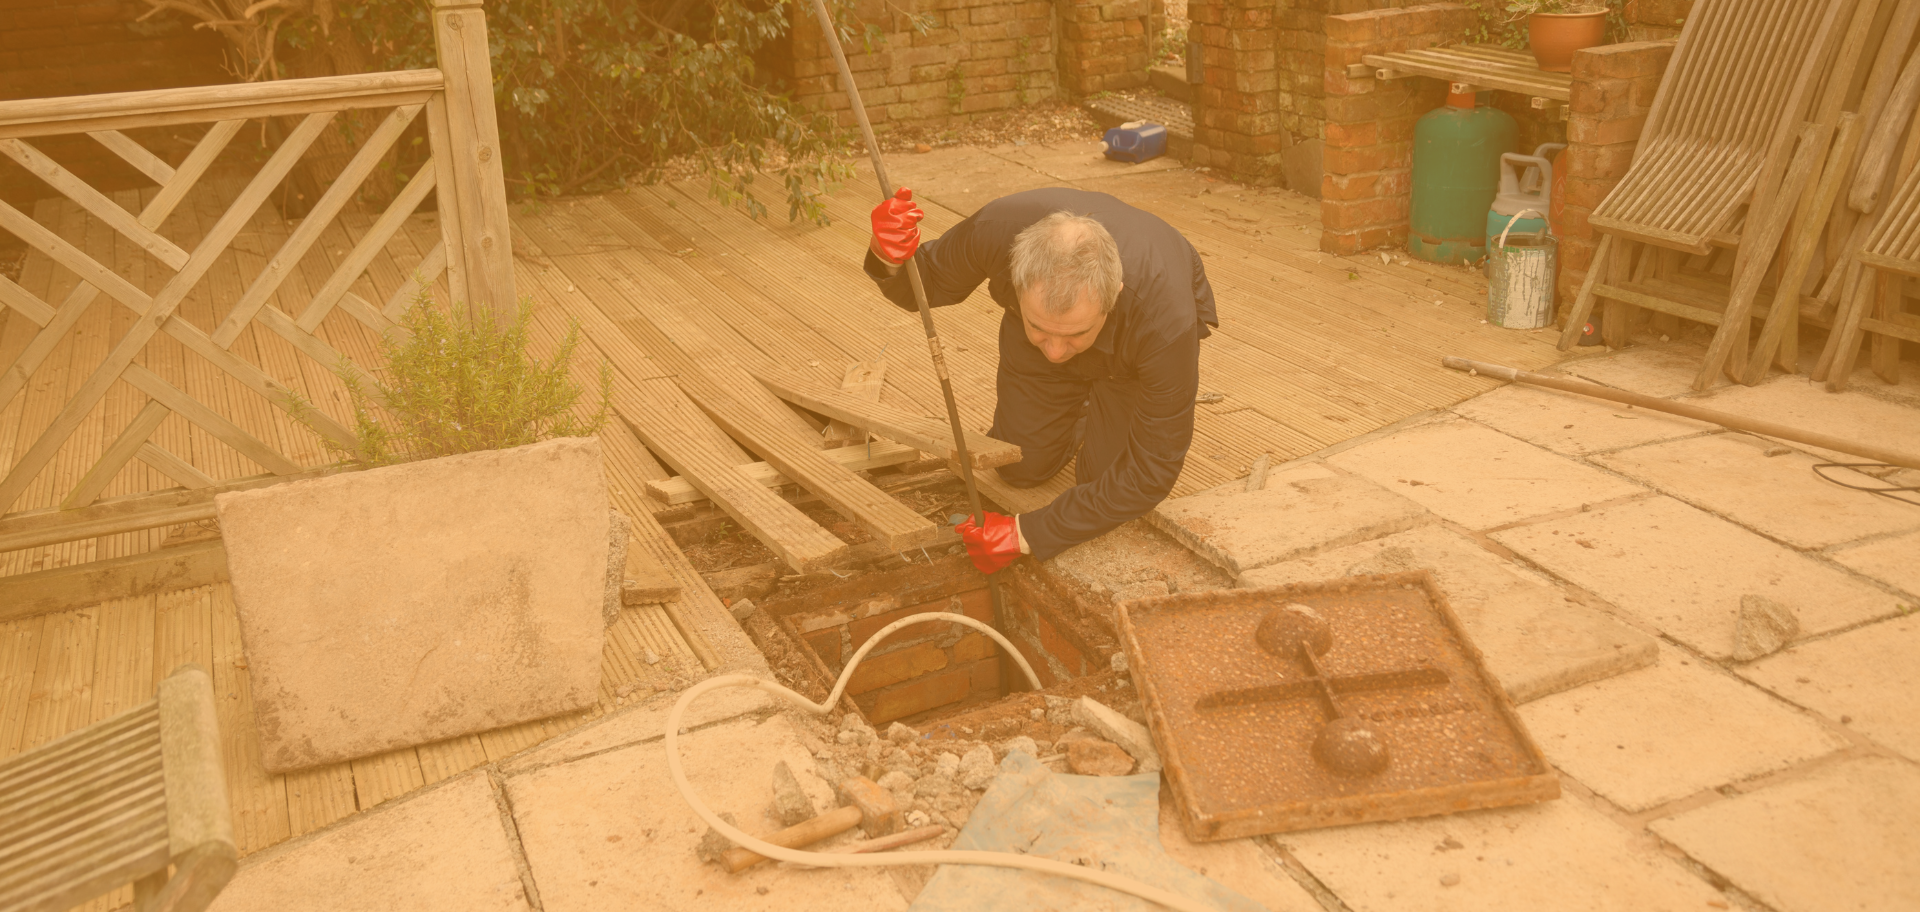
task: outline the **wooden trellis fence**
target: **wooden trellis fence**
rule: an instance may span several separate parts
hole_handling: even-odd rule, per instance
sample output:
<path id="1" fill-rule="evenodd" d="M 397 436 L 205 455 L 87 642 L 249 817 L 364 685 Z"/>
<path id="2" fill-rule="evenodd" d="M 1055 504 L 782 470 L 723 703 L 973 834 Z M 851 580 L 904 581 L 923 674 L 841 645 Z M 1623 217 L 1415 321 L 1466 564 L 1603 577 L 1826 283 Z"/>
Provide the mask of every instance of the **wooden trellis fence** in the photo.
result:
<path id="1" fill-rule="evenodd" d="M 351 290 L 430 192 L 436 194 L 440 238 L 413 268 L 427 282 L 445 278 L 455 301 L 509 315 L 515 305 L 510 239 L 483 13 L 477 0 L 433 0 L 439 69 L 114 94 L 0 102 L 0 150 L 164 267 L 167 279 L 154 294 L 26 214 L 0 200 L 0 225 L 79 278 L 58 300 L 47 300 L 0 276 L 0 304 L 39 328 L 0 377 L 0 413 L 21 396 L 102 293 L 134 318 L 36 437 L 16 440 L 11 460 L 0 460 L 0 552 L 210 517 L 213 490 L 265 480 L 216 478 L 154 438 L 169 415 L 178 415 L 278 477 L 300 474 L 302 465 L 234 422 L 231 407 L 202 401 L 139 362 L 148 344 L 164 334 L 279 410 L 296 410 L 294 391 L 233 349 L 248 327 L 275 334 L 324 367 L 363 371 L 316 331 L 336 308 L 381 333 L 390 333 L 411 299 L 405 288 L 383 301 L 370 301 Z M 353 109 L 390 109 L 340 174 L 252 280 L 216 325 L 195 325 L 179 308 L 337 114 Z M 283 285 L 412 123 L 423 115 L 431 154 L 302 307 L 283 309 Z M 159 231 L 250 119 L 299 118 L 279 145 L 192 249 L 179 246 Z M 113 428 L 92 467 L 57 492 L 57 505 L 21 510 L 19 501 L 117 382 L 144 393 L 146 402 L 123 427 Z M 34 148 L 35 137 L 85 132 L 160 186 L 133 212 Z M 125 133 L 132 128 L 210 124 L 185 159 L 172 166 Z M 131 460 L 140 460 L 186 489 L 98 502 L 109 484 Z M 315 429 L 342 444 L 353 444 L 351 429 L 322 413 L 307 412 Z"/>

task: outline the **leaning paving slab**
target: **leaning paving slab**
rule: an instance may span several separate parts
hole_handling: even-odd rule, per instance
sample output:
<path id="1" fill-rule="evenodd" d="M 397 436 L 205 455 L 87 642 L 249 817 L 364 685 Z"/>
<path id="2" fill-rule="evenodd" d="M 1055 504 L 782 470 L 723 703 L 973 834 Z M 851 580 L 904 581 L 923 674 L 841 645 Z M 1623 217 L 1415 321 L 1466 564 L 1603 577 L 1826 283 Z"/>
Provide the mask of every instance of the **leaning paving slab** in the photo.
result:
<path id="1" fill-rule="evenodd" d="M 1469 910 L 1552 910 L 1556 912 L 1620 912 L 1626 910 L 1703 910 L 1726 907 L 1724 896 L 1573 795 L 1538 805 L 1287 834 L 1278 839 L 1353 912 L 1465 912 Z"/>
<path id="2" fill-rule="evenodd" d="M 264 763 L 269 772 L 305 768 L 505 726 L 592 706 L 598 698 L 604 630 L 603 606 L 608 558 L 609 520 L 600 444 L 593 438 L 565 438 L 507 450 L 472 453 L 231 493 L 216 497 L 250 674 Z"/>
<path id="3" fill-rule="evenodd" d="M 1630 449 L 1594 457 L 1594 461 L 1799 549 L 1821 549 L 1863 538 L 1920 528 L 1920 507 L 1849 489 L 1815 474 L 1812 467 L 1827 460 L 1782 448 L 1768 440 L 1743 434 L 1715 434 Z M 1845 469 L 1829 469 L 1835 479 L 1852 484 L 1878 486 L 1878 480 Z"/>
<path id="4" fill-rule="evenodd" d="M 1743 891 L 1781 912 L 1907 912 L 1920 906 L 1920 826 L 1920 770 L 1900 760 L 1868 757 L 1826 766 L 1798 780 L 1781 783 L 1649 824 L 1652 830 Z"/>
<path id="5" fill-rule="evenodd" d="M 527 858 L 546 912 L 585 912 L 611 909 L 728 910 L 856 909 L 865 912 L 903 908 L 908 904 L 887 872 L 877 869 L 795 870 L 765 863 L 736 875 L 697 859 L 694 850 L 708 828 L 684 803 L 669 776 L 663 743 L 656 742 L 607 751 L 507 778 L 507 792 Z M 731 813 L 748 832 L 769 833 L 782 828 L 772 811 L 772 769 L 784 759 L 818 808 L 834 803 L 788 716 L 778 713 L 765 719 L 741 718 L 691 733 L 680 743 L 692 787 L 714 811 Z"/>
<path id="6" fill-rule="evenodd" d="M 1706 668 L 1677 650 L 1666 649 L 1658 665 L 1536 701 L 1519 711 L 1553 765 L 1626 811 L 1639 812 L 1708 789 L 1771 772 L 1845 747 L 1844 739 L 1827 731 L 1821 723 L 1716 669 Z"/>
<path id="7" fill-rule="evenodd" d="M 340 826 L 245 859 L 235 877 L 210 907 L 215 912 L 334 912 L 338 910 L 406 910 L 416 912 L 516 912 L 530 907 L 492 783 L 486 771 L 478 771 L 348 820 Z"/>
<path id="8" fill-rule="evenodd" d="M 1580 456 L 1714 431 L 1718 427 L 1684 418 L 1558 390 L 1510 384 L 1459 404 L 1452 411 L 1496 430 L 1563 455 Z"/>
<path id="9" fill-rule="evenodd" d="M 1200 493 L 1163 502 L 1148 518 L 1156 527 L 1237 576 L 1248 571 L 1323 549 L 1359 542 L 1397 532 L 1432 519 L 1429 514 L 1414 503 L 1364 479 L 1338 473 L 1311 463 L 1271 474 L 1263 491 L 1247 492 L 1243 479 Z"/>
<path id="10" fill-rule="evenodd" d="M 1750 593 L 1766 596 L 1794 610 L 1805 635 L 1834 630 L 1897 613 L 1899 600 L 1845 573 L 1672 498 L 1653 497 L 1493 533 L 1491 537 L 1544 569 L 1597 595 L 1643 623 L 1717 659 L 1730 657 L 1741 596 Z"/>
<path id="11" fill-rule="evenodd" d="M 1908 616 L 1851 630 L 1823 640 L 1804 643 L 1741 669 L 1746 678 L 1794 703 L 1812 709 L 1912 759 L 1920 761 L 1920 616 Z"/>
<path id="12" fill-rule="evenodd" d="M 1920 610 L 1920 560 L 1915 560 L 1915 555 L 1920 555 L 1920 531 L 1855 545 L 1829 552 L 1828 557 L 1840 564 L 1902 591 L 1915 599 L 1907 603 L 1912 609 Z"/>
<path id="13" fill-rule="evenodd" d="M 1473 529 L 1486 529 L 1536 516 L 1562 512 L 1643 492 L 1641 487 L 1467 420 L 1455 419 L 1411 428 L 1329 457 L 1331 465 L 1357 473 L 1424 506 L 1442 518 Z"/>
<path id="14" fill-rule="evenodd" d="M 1435 526 L 1428 526 L 1249 572 L 1239 582 L 1244 587 L 1274 586 L 1367 573 L 1387 573 L 1418 569 L 1430 569 L 1487 665 L 1517 704 L 1654 663 L 1658 655 L 1655 640 L 1600 612 L 1572 602 L 1557 585 L 1496 556 L 1457 533 Z"/>

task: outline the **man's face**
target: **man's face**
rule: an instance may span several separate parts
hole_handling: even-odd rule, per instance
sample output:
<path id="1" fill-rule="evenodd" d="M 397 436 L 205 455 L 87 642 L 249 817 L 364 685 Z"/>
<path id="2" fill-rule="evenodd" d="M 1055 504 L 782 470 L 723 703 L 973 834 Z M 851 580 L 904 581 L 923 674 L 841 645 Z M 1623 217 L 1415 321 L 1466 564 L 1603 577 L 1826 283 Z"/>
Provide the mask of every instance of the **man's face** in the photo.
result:
<path id="1" fill-rule="evenodd" d="M 1021 318 L 1027 337 L 1052 363 L 1064 363 L 1093 345 L 1105 323 L 1106 316 L 1096 298 L 1090 293 L 1083 293 L 1073 308 L 1062 314 L 1048 314 L 1045 308 L 1045 289 L 1043 285 L 1020 295 Z"/>

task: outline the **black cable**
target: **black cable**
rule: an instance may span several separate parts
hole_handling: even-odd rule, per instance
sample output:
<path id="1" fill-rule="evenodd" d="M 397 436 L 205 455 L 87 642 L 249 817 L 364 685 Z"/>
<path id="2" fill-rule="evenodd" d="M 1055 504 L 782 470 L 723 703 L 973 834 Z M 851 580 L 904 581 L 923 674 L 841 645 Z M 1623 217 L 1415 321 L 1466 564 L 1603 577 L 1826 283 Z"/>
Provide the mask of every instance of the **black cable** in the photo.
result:
<path id="1" fill-rule="evenodd" d="M 1897 469 L 1902 467 L 1883 463 L 1821 463 L 1811 466 L 1814 473 L 1824 480 L 1843 487 L 1874 494 L 1900 502 L 1920 506 L 1920 501 L 1898 495 L 1902 493 L 1920 492 L 1920 485 L 1885 485 L 1876 487 L 1852 483 L 1837 479 L 1821 470 L 1831 468 L 1845 468 L 1854 470 L 1869 469 Z"/>

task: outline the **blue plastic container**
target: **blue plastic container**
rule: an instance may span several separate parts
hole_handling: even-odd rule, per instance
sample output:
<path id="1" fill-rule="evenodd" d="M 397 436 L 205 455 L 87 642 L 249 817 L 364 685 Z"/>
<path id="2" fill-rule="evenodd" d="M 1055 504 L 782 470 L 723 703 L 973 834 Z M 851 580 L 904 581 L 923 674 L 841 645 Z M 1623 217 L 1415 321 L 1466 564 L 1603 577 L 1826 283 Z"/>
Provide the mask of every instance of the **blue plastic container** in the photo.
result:
<path id="1" fill-rule="evenodd" d="M 1165 154 L 1167 141 L 1167 129 L 1162 125 L 1145 122 L 1131 122 L 1106 130 L 1103 137 L 1103 146 L 1105 157 L 1112 160 L 1134 163 L 1144 162 Z"/>

